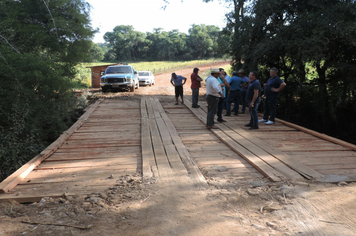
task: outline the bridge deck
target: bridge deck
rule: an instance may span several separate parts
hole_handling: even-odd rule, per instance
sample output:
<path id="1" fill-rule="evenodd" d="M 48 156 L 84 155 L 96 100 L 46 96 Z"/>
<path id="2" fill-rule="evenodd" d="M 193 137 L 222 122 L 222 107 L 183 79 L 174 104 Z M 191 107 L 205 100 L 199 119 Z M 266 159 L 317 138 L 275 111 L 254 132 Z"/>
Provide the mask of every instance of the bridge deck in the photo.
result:
<path id="1" fill-rule="evenodd" d="M 261 125 L 259 130 L 250 131 L 244 126 L 249 120 L 249 114 L 242 114 L 238 116 L 224 117 L 229 122 L 218 124 L 219 130 L 209 130 L 205 128 L 206 111 L 205 102 L 200 102 L 201 108 L 192 110 L 188 99 L 185 106 L 181 105 L 175 106 L 163 99 L 159 101 L 158 97 L 142 98 L 133 97 L 129 99 L 106 99 L 95 107 L 84 121 L 63 141 L 59 147 L 26 176 L 18 172 L 2 182 L 0 188 L 6 193 L 0 194 L 0 201 L 14 199 L 20 202 L 37 201 L 45 196 L 59 197 L 65 194 L 88 194 L 105 190 L 114 185 L 121 175 L 140 175 L 159 178 L 166 175 L 188 174 L 194 179 L 196 184 L 204 184 L 206 178 L 222 181 L 249 181 L 266 178 L 272 181 L 292 181 L 315 180 L 328 182 L 349 181 L 356 181 L 356 146 L 304 129 L 300 130 L 286 122 L 278 120 L 273 126 Z M 17 185 L 13 180 L 20 178 L 21 182 Z"/>

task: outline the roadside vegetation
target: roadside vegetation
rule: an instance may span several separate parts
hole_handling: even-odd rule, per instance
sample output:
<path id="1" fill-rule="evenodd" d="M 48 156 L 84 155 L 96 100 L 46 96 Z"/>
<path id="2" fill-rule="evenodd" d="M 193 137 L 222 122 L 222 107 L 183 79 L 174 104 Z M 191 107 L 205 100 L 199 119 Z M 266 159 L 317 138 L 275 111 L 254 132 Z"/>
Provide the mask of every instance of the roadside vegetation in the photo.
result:
<path id="1" fill-rule="evenodd" d="M 75 75 L 75 67 L 78 62 L 86 60 L 89 56 L 88 49 L 92 43 L 91 39 L 96 31 L 90 27 L 89 6 L 85 1 L 77 0 L 55 0 L 50 2 L 25 0 L 20 1 L 4 0 L 0 2 L 0 85 L 0 181 L 36 155 L 52 142 L 80 116 L 86 102 L 75 98 L 72 93 L 73 79 Z"/>

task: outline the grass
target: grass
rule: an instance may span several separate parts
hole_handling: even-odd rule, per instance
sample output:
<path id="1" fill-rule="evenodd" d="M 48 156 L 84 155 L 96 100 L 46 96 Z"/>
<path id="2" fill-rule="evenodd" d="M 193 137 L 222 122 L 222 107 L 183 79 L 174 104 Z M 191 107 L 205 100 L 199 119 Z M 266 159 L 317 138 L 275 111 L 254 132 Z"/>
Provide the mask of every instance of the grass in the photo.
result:
<path id="1" fill-rule="evenodd" d="M 127 63 L 133 66 L 135 70 L 139 71 L 144 70 L 148 70 L 155 74 L 171 71 L 184 68 L 214 63 L 214 62 L 223 61 L 223 59 L 211 59 L 207 60 L 203 60 L 181 61 L 163 61 L 141 62 Z M 91 86 L 91 70 L 89 67 L 93 66 L 106 65 L 116 64 L 119 62 L 98 62 L 94 63 L 82 63 L 76 66 L 77 74 L 73 81 L 73 85 L 75 89 L 87 88 Z M 224 70 L 228 71 L 229 66 Z"/>

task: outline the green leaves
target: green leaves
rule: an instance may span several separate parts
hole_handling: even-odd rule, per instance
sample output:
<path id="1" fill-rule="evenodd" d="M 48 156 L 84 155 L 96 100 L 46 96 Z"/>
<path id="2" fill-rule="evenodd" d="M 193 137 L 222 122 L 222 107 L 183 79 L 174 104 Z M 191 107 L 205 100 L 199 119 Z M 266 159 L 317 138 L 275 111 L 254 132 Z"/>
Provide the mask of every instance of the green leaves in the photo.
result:
<path id="1" fill-rule="evenodd" d="M 54 141 L 58 135 L 68 128 L 76 114 L 76 103 L 71 93 L 71 81 L 75 73 L 74 65 L 88 57 L 88 52 L 92 45 L 91 39 L 95 31 L 90 26 L 88 4 L 81 0 L 64 0 L 42 1 L 20 0 L 22 1 L 2 0 L 0 11 L 0 85 L 0 128 L 1 132 L 0 141 L 0 179 L 4 177 L 33 157 L 49 142 Z"/>
<path id="2" fill-rule="evenodd" d="M 168 32 L 164 31 L 160 28 L 155 28 L 152 33 L 148 32 L 145 34 L 134 30 L 132 26 L 119 25 L 115 27 L 112 32 L 108 32 L 104 35 L 104 39 L 110 48 L 108 52 L 105 53 L 105 60 L 117 60 L 121 61 L 140 60 L 174 60 L 185 59 L 183 60 L 197 59 L 222 56 L 221 55 L 225 53 L 218 50 L 218 43 L 220 36 L 220 30 L 217 26 L 193 25 L 189 31 L 189 35 L 181 33 L 177 30 L 173 30 Z"/>
<path id="3" fill-rule="evenodd" d="M 356 108 L 355 91 L 356 45 L 356 1 L 324 0 L 296 0 L 292 1 L 278 0 L 256 0 L 241 12 L 241 1 L 233 1 L 236 10 L 228 15 L 228 25 L 223 31 L 225 36 L 231 40 L 230 52 L 235 62 L 235 70 L 243 67 L 249 70 L 259 69 L 261 73 L 260 80 L 264 83 L 269 76 L 268 72 L 271 67 L 277 67 L 280 71 L 280 76 L 284 78 L 288 85 L 284 91 L 285 95 L 281 97 L 281 106 L 287 117 L 299 122 L 305 121 L 307 125 L 323 132 L 338 132 L 344 125 L 346 130 L 350 130 L 350 125 L 354 122 L 351 117 L 356 113 L 352 111 Z M 347 106 L 352 114 L 341 113 Z M 354 127 L 351 132 L 355 133 L 356 127 Z"/>

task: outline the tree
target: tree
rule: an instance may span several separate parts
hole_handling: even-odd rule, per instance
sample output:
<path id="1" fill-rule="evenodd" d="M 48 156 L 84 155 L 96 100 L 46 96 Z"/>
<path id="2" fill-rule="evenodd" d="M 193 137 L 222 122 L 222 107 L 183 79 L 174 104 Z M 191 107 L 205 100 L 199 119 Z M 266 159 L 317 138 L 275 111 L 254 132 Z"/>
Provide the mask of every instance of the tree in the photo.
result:
<path id="1" fill-rule="evenodd" d="M 79 0 L 54 0 L 50 2 L 25 0 L 18 1 L 8 0 L 2 0 L 0 8 L 0 16 L 2 20 L 0 26 L 0 79 L 1 86 L 0 91 L 0 178 L 4 177 L 23 164 L 44 148 L 43 142 L 50 142 L 56 139 L 68 126 L 75 114 L 76 103 L 71 94 L 71 80 L 74 76 L 76 64 L 86 58 L 91 44 L 91 39 L 95 31 L 90 27 L 89 12 L 89 6 L 86 2 Z"/>
<path id="2" fill-rule="evenodd" d="M 215 30 L 215 28 L 207 27 L 207 26 L 203 24 L 201 25 L 197 25 L 193 24 L 191 29 L 190 27 L 189 32 L 189 46 L 191 51 L 192 49 L 192 54 L 194 58 L 198 58 L 210 57 L 214 56 L 214 46 L 215 48 L 214 41 L 210 34 L 214 35 L 213 34 Z M 211 30 L 213 31 L 208 31 Z"/>
<path id="3" fill-rule="evenodd" d="M 104 56 L 104 53 L 101 47 L 98 46 L 98 44 L 92 43 L 91 48 L 89 52 L 91 56 L 88 61 L 92 62 L 93 61 L 99 61 L 103 60 Z"/>
<path id="4" fill-rule="evenodd" d="M 145 40 L 145 34 L 134 30 L 133 26 L 127 26 L 121 25 L 115 27 L 112 32 L 107 32 L 104 36 L 104 40 L 109 44 L 113 51 L 116 55 L 116 60 L 122 60 L 120 61 L 129 60 L 134 60 L 140 58 L 139 51 L 143 44 Z"/>
<path id="5" fill-rule="evenodd" d="M 245 9 L 242 15 L 235 12 L 240 9 L 235 7 L 235 11 L 230 14 L 227 26 L 225 30 L 225 37 L 230 39 L 232 43 L 231 51 L 234 61 L 235 69 L 243 67 L 251 70 L 258 68 L 262 73 L 262 80 L 266 80 L 268 76 L 268 69 L 274 66 L 278 68 L 288 85 L 285 91 L 285 95 L 281 101 L 281 108 L 284 112 L 285 117 L 296 121 L 303 122 L 317 130 L 323 131 L 327 128 L 328 132 L 333 133 L 346 122 L 340 122 L 340 111 L 340 107 L 355 107 L 355 102 L 353 98 L 355 93 L 355 66 L 356 60 L 354 52 L 356 48 L 356 10 L 355 1 L 324 0 L 320 1 L 314 0 L 308 1 L 300 0 L 294 1 L 272 0 L 256 0 Z M 235 6 L 238 1 L 234 1 Z"/>

